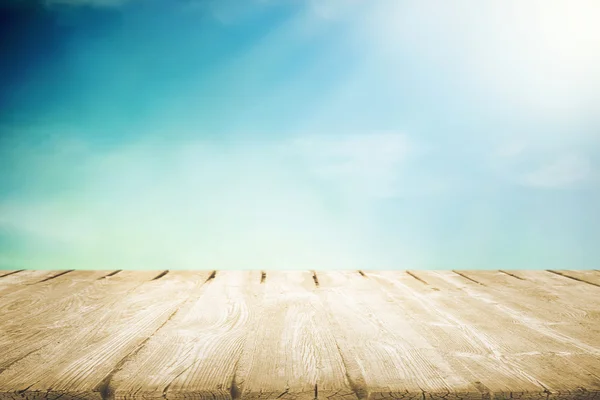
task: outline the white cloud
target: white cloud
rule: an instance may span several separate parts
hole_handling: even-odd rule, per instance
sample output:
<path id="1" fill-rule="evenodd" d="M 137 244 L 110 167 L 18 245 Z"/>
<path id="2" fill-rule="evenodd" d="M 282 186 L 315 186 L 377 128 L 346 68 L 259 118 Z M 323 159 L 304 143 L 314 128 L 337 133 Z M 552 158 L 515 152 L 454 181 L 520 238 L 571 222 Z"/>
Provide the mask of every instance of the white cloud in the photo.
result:
<path id="1" fill-rule="evenodd" d="M 368 247 L 369 237 L 360 210 L 331 212 L 327 207 L 331 193 L 318 190 L 289 164 L 276 146 L 251 143 L 227 143 L 227 152 L 218 144 L 205 141 L 179 143 L 150 141 L 101 152 L 91 150 L 84 159 L 64 157 L 48 158 L 36 153 L 27 154 L 15 173 L 28 181 L 33 190 L 24 196 L 0 200 L 0 228 L 21 235 L 27 259 L 20 260 L 29 267 L 148 268 L 298 268 L 315 267 L 360 268 L 363 260 L 377 258 Z M 54 172 L 49 178 L 40 173 L 51 166 Z M 341 153 L 357 151 L 350 146 Z M 81 172 L 74 175 L 70 173 L 73 168 Z"/>
<path id="2" fill-rule="evenodd" d="M 597 138 L 586 136 L 575 131 L 571 134 L 547 134 L 543 129 L 537 132 L 523 132 L 519 134 L 507 135 L 507 137 L 491 138 L 491 152 L 486 155 L 488 165 L 497 176 L 504 180 L 513 184 L 542 188 L 570 188 L 589 183 L 595 179 L 595 168 L 590 157 L 597 153 L 598 145 Z"/>
<path id="3" fill-rule="evenodd" d="M 531 172 L 524 175 L 522 181 L 526 185 L 543 188 L 563 188 L 587 181 L 592 177 L 593 170 L 590 161 L 585 157 L 578 155 L 565 155 L 550 162 Z"/>
<path id="4" fill-rule="evenodd" d="M 368 196 L 383 197 L 393 196 L 397 191 L 398 179 L 403 164 L 411 153 L 413 146 L 405 134 L 392 132 L 381 133 L 319 136 L 307 136 L 296 139 L 293 144 L 294 150 L 305 160 L 308 167 L 311 171 L 322 178 L 330 180 L 348 190 L 361 193 Z"/>
<path id="5" fill-rule="evenodd" d="M 494 155 L 501 158 L 509 158 L 516 157 L 522 154 L 527 148 L 527 142 L 522 139 L 516 139 L 503 144 L 497 148 Z"/>

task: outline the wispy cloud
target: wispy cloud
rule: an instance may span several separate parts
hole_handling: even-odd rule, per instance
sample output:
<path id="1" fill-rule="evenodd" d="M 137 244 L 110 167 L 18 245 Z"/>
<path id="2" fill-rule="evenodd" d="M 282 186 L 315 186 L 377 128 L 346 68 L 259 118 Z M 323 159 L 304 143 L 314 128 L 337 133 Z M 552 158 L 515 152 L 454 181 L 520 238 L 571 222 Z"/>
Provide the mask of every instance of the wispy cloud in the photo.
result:
<path id="1" fill-rule="evenodd" d="M 600 194 L 595 185 L 599 143 L 597 113 L 600 64 L 593 46 L 597 36 L 598 2 L 549 0 L 541 2 L 457 0 L 453 5 L 435 1 L 251 0 L 47 0 L 78 22 L 65 41 L 68 56 L 58 60 L 54 52 L 38 52 L 47 60 L 19 89 L 24 129 L 2 120 L 0 155 L 0 262 L 15 267 L 180 268 L 294 268 L 399 266 L 464 267 L 525 266 L 530 259 L 550 257 L 557 265 L 576 256 L 596 261 L 579 250 L 599 232 L 591 216 Z M 522 253 L 504 251 L 518 242 Z M 547 248 L 556 249 L 557 256 L 548 257 Z"/>
<path id="2" fill-rule="evenodd" d="M 346 189 L 366 196 L 389 197 L 399 192 L 399 178 L 403 164 L 415 148 L 406 134 L 393 132 L 382 133 L 318 136 L 307 136 L 299 138 L 293 141 L 293 145 L 298 153 L 305 159 L 307 167 L 314 173 L 322 178 L 330 180 L 334 184 L 340 185 Z"/>
<path id="3" fill-rule="evenodd" d="M 543 188 L 565 188 L 588 181 L 592 176 L 593 170 L 592 165 L 588 158 L 580 155 L 568 154 L 570 155 L 564 155 L 548 163 L 543 165 L 537 169 L 524 175 L 521 181 L 526 185 Z"/>
<path id="4" fill-rule="evenodd" d="M 220 144 L 199 140 L 178 144 L 149 140 L 107 151 L 91 151 L 84 159 L 44 157 L 42 153 L 30 154 L 24 162 L 33 164 L 36 168 L 21 171 L 32 189 L 26 197 L 5 198 L 0 203 L 0 230 L 28 239 L 22 245 L 27 250 L 12 260 L 20 266 L 65 268 L 71 265 L 92 268 L 297 268 L 316 267 L 360 268 L 363 261 L 378 258 L 369 248 L 368 228 L 361 220 L 360 210 L 332 212 L 327 205 L 334 193 L 316 190 L 307 177 L 290 166 L 274 145 L 229 144 L 227 153 L 218 151 Z M 57 171 L 53 179 L 41 172 L 48 168 Z M 72 150 L 87 152 L 84 147 L 64 143 Z M 352 143 L 342 154 L 357 152 Z M 75 168 L 81 172 L 75 175 L 68 172 Z"/>
<path id="5" fill-rule="evenodd" d="M 570 137 L 545 137 L 539 134 L 524 134 L 519 137 L 507 140 L 496 146 L 489 159 L 493 168 L 497 174 L 496 178 L 500 177 L 513 184 L 543 189 L 566 189 L 587 186 L 594 181 L 597 168 L 593 163 L 590 154 L 594 154 L 594 149 L 597 145 L 595 141 L 582 135 L 575 134 Z"/>
<path id="6" fill-rule="evenodd" d="M 499 146 L 494 153 L 495 157 L 503 158 L 503 159 L 516 157 L 522 154 L 527 148 L 527 142 L 523 139 L 514 139 Z"/>

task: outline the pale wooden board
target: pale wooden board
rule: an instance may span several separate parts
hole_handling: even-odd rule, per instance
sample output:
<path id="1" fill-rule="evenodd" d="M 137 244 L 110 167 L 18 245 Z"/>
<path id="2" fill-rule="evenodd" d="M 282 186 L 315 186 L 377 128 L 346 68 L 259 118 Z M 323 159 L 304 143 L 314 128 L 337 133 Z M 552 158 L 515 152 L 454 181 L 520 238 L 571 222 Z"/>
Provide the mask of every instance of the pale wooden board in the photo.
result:
<path id="1" fill-rule="evenodd" d="M 381 292 L 401 311 L 397 311 L 410 325 L 416 334 L 438 353 L 437 357 L 443 360 L 458 378 L 469 383 L 480 391 L 479 396 L 491 395 L 496 398 L 513 398 L 546 399 L 545 389 L 537 381 L 521 371 L 515 369 L 496 358 L 496 354 L 490 350 L 488 343 L 479 339 L 465 326 L 457 323 L 445 313 L 444 309 L 430 300 L 439 295 L 439 290 L 428 285 L 403 272 L 391 272 L 367 271 L 365 279 L 378 283 Z M 450 390 L 454 397 L 462 398 L 466 392 L 476 397 L 470 388 L 463 386 L 453 385 Z M 444 392 L 436 392 L 437 396 L 444 397 Z"/>
<path id="2" fill-rule="evenodd" d="M 355 271 L 339 272 L 316 271 L 320 287 L 316 292 L 321 296 L 329 312 L 329 318 L 349 376 L 350 382 L 359 397 L 367 397 L 375 399 L 387 398 L 422 399 L 425 393 L 433 398 L 481 398 L 481 391 L 470 381 L 452 367 L 437 348 L 427 341 L 416 329 L 402 306 L 383 293 L 379 284 L 373 280 L 364 278 Z"/>
<path id="3" fill-rule="evenodd" d="M 600 363 L 598 363 L 600 352 L 594 347 L 589 345 L 578 338 L 564 335 L 541 322 L 539 318 L 526 319 L 523 315 L 504 307 L 497 307 L 493 304 L 475 299 L 463 290 L 459 290 L 446 279 L 452 271 L 418 271 L 413 274 L 438 288 L 436 293 L 421 298 L 426 301 L 450 322 L 465 329 L 471 336 L 486 346 L 493 357 L 521 374 L 526 374 L 556 395 L 574 390 L 582 386 L 589 391 L 589 398 L 593 398 L 600 389 L 600 381 L 598 377 Z M 542 374 L 547 363 L 561 363 L 555 377 Z M 417 285 L 416 288 L 423 288 L 425 285 Z M 412 295 L 419 296 L 419 292 Z"/>
<path id="4" fill-rule="evenodd" d="M 210 273 L 205 271 L 190 272 L 172 271 L 162 278 L 144 283 L 133 290 L 124 298 L 115 303 L 109 296 L 104 298 L 108 305 L 102 308 L 102 313 L 95 314 L 93 319 L 84 318 L 80 323 L 78 329 L 63 337 L 56 337 L 54 343 L 30 354 L 9 366 L 0 376 L 0 398 L 55 398 L 59 397 L 100 399 L 106 396 L 110 388 L 106 384 L 121 365 L 175 314 L 179 307 L 193 292 L 201 287 Z M 61 321 L 47 321 L 51 324 Z"/>
<path id="5" fill-rule="evenodd" d="M 473 299 L 478 300 L 478 304 L 485 305 L 485 309 L 491 311 L 493 316 L 510 318 L 515 323 L 532 331 L 537 335 L 553 338 L 557 341 L 571 345 L 582 353 L 600 355 L 600 342 L 594 333 L 598 331 L 590 328 L 599 323 L 598 319 L 587 326 L 580 323 L 581 319 L 567 318 L 568 313 L 565 313 L 563 323 L 559 323 L 555 316 L 557 310 L 548 309 L 542 306 L 529 308 L 522 303 L 534 302 L 529 295 L 519 297 L 518 293 L 510 293 L 510 296 L 504 296 L 492 288 L 477 284 L 468 279 L 469 273 L 460 272 L 462 276 L 450 271 L 441 271 L 435 272 L 425 271 L 421 275 L 426 274 L 426 279 L 439 279 L 438 283 L 451 290 L 457 290 Z M 599 304 L 595 301 L 600 292 L 593 294 L 588 294 L 587 302 Z M 579 300 L 584 300 L 586 295 L 580 293 Z M 539 344 L 539 338 L 535 337 L 535 342 Z M 564 334 L 565 328 L 571 334 Z M 506 286 L 503 286 L 503 291 L 508 291 Z M 521 290 L 522 295 L 528 290 Z M 541 278 L 546 275 L 540 274 Z"/>
<path id="6" fill-rule="evenodd" d="M 330 332 L 327 331 L 327 320 L 315 294 L 309 290 L 313 283 L 310 273 L 269 272 L 262 284 L 260 271 L 221 271 L 160 330 L 153 335 L 141 350 L 123 364 L 109 382 L 116 399 L 143 398 L 187 398 L 193 393 L 194 398 L 227 399 L 238 393 L 245 398 L 314 398 L 316 384 L 321 395 L 333 398 L 347 397 L 353 393 L 348 386 L 340 357 Z"/>
<path id="7" fill-rule="evenodd" d="M 446 275 L 446 279 L 459 290 L 463 290 L 471 296 L 512 314 L 520 320 L 541 324 L 568 336 L 575 337 L 593 347 L 600 348 L 600 305 L 596 298 L 588 298 L 588 301 L 574 300 L 572 296 L 556 294 L 541 285 L 498 271 L 456 271 L 461 276 L 451 273 Z M 600 288 L 598 288 L 598 297 L 600 297 Z"/>
<path id="8" fill-rule="evenodd" d="M 348 382 L 345 368 L 329 323 L 328 316 L 321 301 L 315 292 L 315 285 L 311 273 L 307 271 L 268 271 L 265 276 L 264 283 L 257 285 L 256 291 L 259 295 L 257 307 L 238 367 L 236 375 L 240 393 L 244 399 L 263 399 L 276 398 L 284 400 L 301 399 L 312 400 L 316 397 L 334 400 L 343 398 L 348 400 L 357 399 Z"/>
<path id="9" fill-rule="evenodd" d="M 438 288 L 442 290 L 438 296 L 440 303 L 445 305 L 447 310 L 457 310 L 475 324 L 480 325 L 487 323 L 495 325 L 501 323 L 506 327 L 494 335 L 495 339 L 505 338 L 510 343 L 510 337 L 515 335 L 523 338 L 518 342 L 521 346 L 517 352 L 526 351 L 525 348 L 534 344 L 538 346 L 539 351 L 558 352 L 600 352 L 597 348 L 581 341 L 579 337 L 571 337 L 559 333 L 538 309 L 535 314 L 527 314 L 520 308 L 510 306 L 506 303 L 495 301 L 488 295 L 494 292 L 488 287 L 474 283 L 451 271 L 414 271 L 413 273 Z M 490 318 L 480 318 L 485 314 Z"/>
<path id="10" fill-rule="evenodd" d="M 596 307 L 600 306 L 600 298 L 598 295 L 598 287 L 566 277 L 562 276 L 546 271 L 513 270 L 515 271 L 506 271 L 522 279 L 527 280 L 558 297 L 569 298 L 574 302 L 583 307 Z"/>
<path id="11" fill-rule="evenodd" d="M 30 310 L 47 309 L 50 304 L 59 299 L 62 299 L 85 289 L 104 276 L 111 273 L 110 271 L 84 270 L 82 271 L 72 271 L 65 273 L 53 274 L 41 281 L 39 279 L 16 292 L 11 293 L 0 297 L 0 318 L 5 319 L 9 319 L 13 318 L 15 312 L 19 313 L 28 314 Z"/>
<path id="12" fill-rule="evenodd" d="M 578 280 L 543 271 L 510 271 L 501 275 L 473 275 L 473 271 L 420 271 L 366 271 L 317 272 L 318 288 L 310 272 L 268 272 L 262 284 L 259 271 L 222 271 L 205 283 L 211 272 L 172 271 L 157 280 L 149 281 L 160 272 L 124 272 L 104 278 L 111 271 L 74 271 L 55 277 L 60 271 L 23 271 L 0 278 L 0 289 L 8 290 L 0 298 L 0 372 L 0 399 L 126 400 L 131 399 L 303 399 L 344 397 L 376 400 L 384 398 L 503 399 L 589 399 L 600 397 L 598 339 L 588 334 L 598 332 L 599 287 L 580 281 L 594 275 L 594 271 L 556 271 L 574 275 Z M 26 273 L 20 279 L 2 286 L 3 281 Z"/>
<path id="13" fill-rule="evenodd" d="M 0 278 L 0 298 L 12 293 L 20 291 L 27 288 L 30 285 L 38 283 L 43 280 L 66 271 L 54 270 L 49 271 L 47 270 L 24 270 L 19 272 L 4 276 L 5 277 Z"/>
<path id="14" fill-rule="evenodd" d="M 82 274 L 76 273 L 64 275 L 64 282 L 47 281 L 39 285 L 47 285 L 56 284 L 56 288 L 66 286 L 67 290 L 63 292 L 42 287 L 39 293 L 35 292 L 18 300 L 14 298 L 12 303 L 4 304 L 0 312 L 0 371 L 33 352 L 39 350 L 73 334 L 81 328 L 105 314 L 107 309 L 113 306 L 135 288 L 157 276 L 157 271 L 124 271 L 114 276 L 98 279 L 111 272 L 99 271 L 92 273 L 86 271 Z"/>
<path id="15" fill-rule="evenodd" d="M 255 290 L 260 280 L 260 271 L 218 271 L 214 278 L 197 290 L 193 294 L 165 326 L 155 332 L 139 351 L 127 359 L 111 378 L 108 384 L 111 392 L 116 399 L 179 398 L 187 398 L 191 396 L 197 399 L 230 399 L 236 366 L 241 355 L 245 338 L 248 333 L 251 316 L 255 309 Z"/>
<path id="16" fill-rule="evenodd" d="M 600 287 L 600 271 L 591 270 L 589 271 L 557 270 L 555 271 L 550 271 L 556 274 L 562 275 L 581 282 L 587 283 L 594 286 Z"/>
<path id="17" fill-rule="evenodd" d="M 550 301 L 554 300 L 566 305 L 558 313 L 565 312 L 568 314 L 577 314 L 580 323 L 584 325 L 591 325 L 598 329 L 597 323 L 600 318 L 600 288 L 583 282 L 578 281 L 546 271 L 533 271 L 517 270 L 515 271 L 505 271 L 525 282 L 529 284 L 528 291 Z"/>

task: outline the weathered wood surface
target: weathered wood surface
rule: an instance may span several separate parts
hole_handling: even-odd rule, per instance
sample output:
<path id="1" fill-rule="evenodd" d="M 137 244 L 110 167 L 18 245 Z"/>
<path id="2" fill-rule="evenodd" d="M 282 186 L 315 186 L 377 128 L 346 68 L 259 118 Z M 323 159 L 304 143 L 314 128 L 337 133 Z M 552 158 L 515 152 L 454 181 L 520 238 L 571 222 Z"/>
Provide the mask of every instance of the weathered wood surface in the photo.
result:
<path id="1" fill-rule="evenodd" d="M 0 399 L 93 399 L 100 400 L 175 399 L 221 400 L 240 399 L 286 400 L 430 399 L 600 399 L 600 271 L 70 271 L 1 271 L 0 276 Z"/>

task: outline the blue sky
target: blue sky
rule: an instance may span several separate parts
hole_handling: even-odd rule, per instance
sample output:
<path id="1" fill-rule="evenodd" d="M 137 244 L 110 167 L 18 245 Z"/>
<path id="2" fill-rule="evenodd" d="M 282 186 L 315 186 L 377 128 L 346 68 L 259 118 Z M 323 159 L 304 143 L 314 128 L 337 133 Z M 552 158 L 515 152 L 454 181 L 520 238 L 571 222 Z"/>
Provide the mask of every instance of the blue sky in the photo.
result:
<path id="1" fill-rule="evenodd" d="M 0 268 L 281 269 L 597 269 L 600 261 L 600 41 L 600 3 L 594 0 L 391 1 L 329 0 L 50 0 L 43 2 L 2 2 L 3 36 L 12 38 L 0 47 L 0 247 Z"/>

